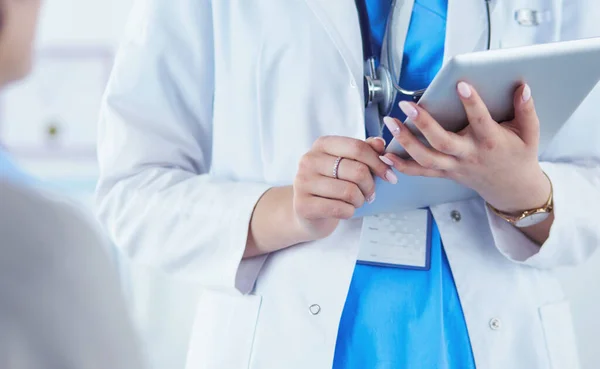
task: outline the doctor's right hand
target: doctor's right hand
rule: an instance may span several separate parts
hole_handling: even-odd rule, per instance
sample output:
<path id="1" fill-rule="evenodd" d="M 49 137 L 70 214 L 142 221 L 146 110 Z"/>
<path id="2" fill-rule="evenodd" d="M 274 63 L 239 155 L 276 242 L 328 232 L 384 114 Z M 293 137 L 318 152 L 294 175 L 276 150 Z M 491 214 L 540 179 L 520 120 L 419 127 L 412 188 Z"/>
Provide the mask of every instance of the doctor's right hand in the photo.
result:
<path id="1" fill-rule="evenodd" d="M 293 186 L 277 187 L 272 188 L 263 195 L 256 205 L 251 218 L 244 258 L 248 258 L 277 251 L 300 243 L 313 241 L 327 237 L 337 228 L 340 220 L 351 218 L 357 208 L 375 200 L 374 174 L 391 183 L 397 183 L 397 179 L 383 155 L 386 143 L 380 138 L 373 138 L 363 141 L 346 137 L 326 136 L 318 139 L 309 151 L 301 158 Z"/>
<path id="2" fill-rule="evenodd" d="M 390 168 L 381 158 L 385 148 L 385 141 L 380 138 L 371 138 L 366 141 L 345 137 L 335 136 L 325 136 L 317 139 L 310 151 L 301 158 L 298 171 L 293 186 L 293 208 L 299 225 L 307 232 L 308 240 L 314 240 L 326 237 L 332 233 L 341 219 L 349 219 L 354 215 L 355 210 L 363 206 L 365 202 L 372 203 L 375 199 L 375 184 L 373 174 L 391 183 L 397 183 L 397 177 Z"/>

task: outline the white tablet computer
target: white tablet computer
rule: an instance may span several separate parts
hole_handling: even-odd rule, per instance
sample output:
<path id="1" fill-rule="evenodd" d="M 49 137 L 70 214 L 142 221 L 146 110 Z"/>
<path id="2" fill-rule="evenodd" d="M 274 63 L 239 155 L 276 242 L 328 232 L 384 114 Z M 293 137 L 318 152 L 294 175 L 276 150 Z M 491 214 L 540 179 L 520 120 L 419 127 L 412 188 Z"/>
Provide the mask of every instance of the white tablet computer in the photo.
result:
<path id="1" fill-rule="evenodd" d="M 543 44 L 516 48 L 502 49 L 459 55 L 448 61 L 433 81 L 419 102 L 446 130 L 457 132 L 468 124 L 464 109 L 456 91 L 457 82 L 464 81 L 474 86 L 486 104 L 494 120 L 501 122 L 513 119 L 513 97 L 516 88 L 525 81 L 531 87 L 541 127 L 540 153 L 545 149 L 549 142 L 600 80 L 600 37 L 580 40 Z M 402 157 L 409 157 L 401 145 L 394 141 L 387 147 L 387 152 L 392 152 Z M 426 140 L 410 120 L 405 123 L 419 139 L 427 144 Z"/>

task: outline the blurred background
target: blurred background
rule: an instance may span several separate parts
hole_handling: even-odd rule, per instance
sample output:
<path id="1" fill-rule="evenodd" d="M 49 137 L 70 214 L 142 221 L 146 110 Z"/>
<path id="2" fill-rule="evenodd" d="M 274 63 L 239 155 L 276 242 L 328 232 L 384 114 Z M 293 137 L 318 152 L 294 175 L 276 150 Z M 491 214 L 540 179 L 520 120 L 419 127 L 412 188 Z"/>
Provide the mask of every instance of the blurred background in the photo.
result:
<path id="1" fill-rule="evenodd" d="M 25 81 L 13 86 L 0 95 L 0 141 L 28 171 L 44 181 L 46 185 L 78 199 L 92 210 L 93 193 L 98 174 L 95 145 L 97 117 L 101 98 L 126 21 L 133 0 L 52 0 L 46 2 L 43 11 L 37 47 L 35 72 Z M 559 272 L 559 276 L 571 301 L 581 354 L 582 368 L 587 369 L 597 369 L 600 365 L 597 349 L 600 339 L 600 283 L 600 255 L 596 255 L 589 263 L 575 270 L 564 270 Z M 137 305 L 133 313 L 144 311 L 143 301 L 132 301 L 132 306 Z M 121 263 L 124 281 L 128 280 L 127 263 Z M 136 289 L 142 288 L 138 279 Z M 153 342 L 146 342 L 149 347 Z"/>
<path id="2" fill-rule="evenodd" d="M 101 97 L 111 69 L 113 59 L 133 0 L 52 0 L 44 3 L 38 36 L 36 65 L 30 78 L 6 90 L 0 97 L 0 141 L 29 172 L 41 178 L 50 186 L 58 188 L 78 198 L 89 206 L 98 173 L 95 147 L 97 118 Z"/>

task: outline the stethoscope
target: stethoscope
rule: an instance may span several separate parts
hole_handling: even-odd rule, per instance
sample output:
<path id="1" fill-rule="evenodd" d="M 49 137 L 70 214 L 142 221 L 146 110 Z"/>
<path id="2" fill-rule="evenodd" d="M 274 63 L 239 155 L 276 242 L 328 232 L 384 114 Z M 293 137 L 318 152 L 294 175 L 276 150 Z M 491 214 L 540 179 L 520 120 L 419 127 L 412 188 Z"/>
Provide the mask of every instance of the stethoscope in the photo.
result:
<path id="1" fill-rule="evenodd" d="M 363 47 L 363 56 L 368 68 L 364 78 L 364 87 L 365 105 L 367 108 L 374 105 L 378 106 L 381 115 L 389 115 L 393 107 L 396 98 L 396 94 L 399 93 L 413 99 L 416 103 L 423 95 L 427 89 L 415 90 L 409 90 L 402 88 L 399 84 L 399 78 L 395 72 L 392 47 L 393 43 L 392 36 L 394 13 L 396 5 L 396 0 L 393 0 L 387 21 L 386 30 L 386 37 L 387 67 L 381 63 L 376 67 L 376 56 L 374 55 L 371 38 L 371 30 L 369 18 L 365 0 L 355 0 L 359 18 Z M 486 5 L 488 30 L 487 35 L 487 50 L 491 49 L 491 35 L 492 31 L 491 22 L 491 13 L 490 4 L 491 0 L 484 0 Z"/>

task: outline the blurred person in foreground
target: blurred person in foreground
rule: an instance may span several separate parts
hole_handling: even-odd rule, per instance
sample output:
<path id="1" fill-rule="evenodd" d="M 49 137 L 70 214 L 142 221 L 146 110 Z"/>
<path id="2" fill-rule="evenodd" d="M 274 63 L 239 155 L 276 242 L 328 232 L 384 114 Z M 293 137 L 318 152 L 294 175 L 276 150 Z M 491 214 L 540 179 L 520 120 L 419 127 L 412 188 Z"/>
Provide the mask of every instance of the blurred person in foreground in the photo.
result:
<path id="1" fill-rule="evenodd" d="M 103 239 L 91 220 L 74 205 L 35 186 L 33 181 L 19 169 L 0 145 L 0 369 L 93 369 L 97 368 L 128 369 L 141 368 L 140 357 L 132 325 L 128 318 L 116 271 L 111 264 Z M 31 69 L 32 48 L 41 0 L 0 0 L 0 88 L 25 77 Z"/>

